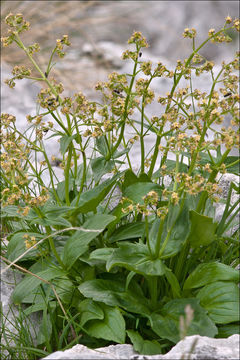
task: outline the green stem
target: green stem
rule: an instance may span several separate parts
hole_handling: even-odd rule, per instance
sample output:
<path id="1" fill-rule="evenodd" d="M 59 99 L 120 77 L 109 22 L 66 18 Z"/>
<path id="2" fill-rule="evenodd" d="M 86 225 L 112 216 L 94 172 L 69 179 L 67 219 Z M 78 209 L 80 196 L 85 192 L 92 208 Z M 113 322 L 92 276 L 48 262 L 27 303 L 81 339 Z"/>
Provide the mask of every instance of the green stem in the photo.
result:
<path id="1" fill-rule="evenodd" d="M 179 154 L 177 151 L 176 155 L 176 159 L 175 174 L 175 178 L 173 187 L 173 191 L 174 193 L 177 189 L 177 177 L 179 170 Z"/>
<path id="2" fill-rule="evenodd" d="M 50 247 L 52 251 L 58 262 L 63 269 L 65 269 L 65 266 L 57 252 L 55 247 L 53 238 L 51 237 L 48 238 Z M 44 217 L 40 209 L 36 207 L 34 207 L 35 212 L 36 212 L 41 219 L 45 218 Z M 46 226 L 46 231 L 48 235 L 51 235 L 51 231 L 52 233 L 50 226 Z"/>
<path id="3" fill-rule="evenodd" d="M 189 244 L 187 240 L 183 247 L 178 257 L 178 259 L 175 270 L 174 269 L 174 273 L 179 281 L 182 276 L 182 280 L 186 275 L 186 273 L 183 274 L 183 268 L 186 267 L 186 259 L 190 249 L 190 245 Z"/>
<path id="4" fill-rule="evenodd" d="M 154 151 L 150 167 L 148 174 L 151 179 L 156 162 L 158 154 L 158 147 L 160 144 L 160 140 L 161 142 L 162 135 L 158 135 L 157 137 Z M 194 51 L 192 53 L 189 57 L 187 61 L 186 60 L 185 68 L 187 68 L 195 54 L 212 38 L 209 38 L 206 40 Z M 177 79 L 175 79 L 174 84 L 171 91 L 170 96 L 171 99 L 172 97 L 174 92 L 184 73 L 184 71 L 178 75 Z M 172 101 L 170 101 L 166 108 L 165 113 L 169 110 L 171 102 Z M 163 125 L 160 129 L 159 133 L 161 134 L 161 133 L 163 129 Z M 219 33 L 221 32 L 220 30 Z"/>
<path id="5" fill-rule="evenodd" d="M 58 94 L 52 85 L 49 81 L 45 76 L 45 75 L 33 58 L 29 53 L 28 49 L 25 46 L 22 42 L 18 34 L 15 34 L 17 40 L 19 45 L 24 51 L 31 62 L 38 71 L 42 77 L 43 80 L 47 83 L 53 94 L 54 94 L 57 98 Z M 60 104 L 61 103 L 61 99 L 59 99 Z"/>
<path id="6" fill-rule="evenodd" d="M 118 139 L 116 143 L 113 147 L 111 151 L 107 154 L 106 158 L 107 162 L 111 157 L 118 148 L 122 140 L 124 133 L 125 128 L 126 120 L 128 116 L 128 106 L 131 94 L 132 89 L 134 84 L 134 82 L 136 75 L 136 71 L 138 63 L 139 62 L 135 61 L 133 72 L 133 73 L 128 91 L 127 97 L 126 97 L 124 110 L 121 128 L 120 134 Z"/>
<path id="7" fill-rule="evenodd" d="M 148 282 L 149 289 L 151 301 L 151 305 L 153 309 L 155 309 L 157 308 L 158 292 L 158 277 L 156 276 L 152 276 L 147 278 Z"/>
<path id="8" fill-rule="evenodd" d="M 212 183 L 215 179 L 218 173 L 218 169 L 224 162 L 228 155 L 231 150 L 232 149 L 227 149 L 223 155 L 221 159 L 216 165 L 216 169 L 214 169 L 209 177 L 208 182 L 208 183 Z M 196 209 L 196 212 L 204 212 L 205 207 L 208 196 L 208 195 L 207 191 L 203 191 L 201 195 Z"/>
<path id="9" fill-rule="evenodd" d="M 165 222 L 163 218 L 162 220 L 161 218 L 158 231 L 156 244 L 155 247 L 155 252 L 154 256 L 156 260 L 160 255 L 160 248 L 162 237 L 161 239 L 163 230 L 164 222 Z"/>
<path id="10" fill-rule="evenodd" d="M 59 206 L 60 204 L 61 206 L 61 200 L 60 200 L 58 195 L 55 189 L 53 178 L 52 174 L 53 172 L 52 168 L 46 153 L 44 151 L 43 153 L 44 157 L 46 162 L 47 162 L 49 172 L 50 180 L 52 188 L 52 190 L 54 194 L 56 200 Z"/>
<path id="11" fill-rule="evenodd" d="M 143 132 L 144 130 L 144 110 L 145 106 L 144 104 L 145 98 L 144 95 L 142 101 L 141 118 L 141 129 L 140 138 L 141 154 L 141 173 L 144 173 L 144 165 L 145 157 L 144 140 Z"/>
<path id="12" fill-rule="evenodd" d="M 67 162 L 64 173 L 65 177 L 65 195 L 66 203 L 69 207 L 70 206 L 69 189 L 69 177 L 71 165 L 72 153 L 73 146 L 72 143 L 69 146 L 68 156 L 67 158 Z"/>

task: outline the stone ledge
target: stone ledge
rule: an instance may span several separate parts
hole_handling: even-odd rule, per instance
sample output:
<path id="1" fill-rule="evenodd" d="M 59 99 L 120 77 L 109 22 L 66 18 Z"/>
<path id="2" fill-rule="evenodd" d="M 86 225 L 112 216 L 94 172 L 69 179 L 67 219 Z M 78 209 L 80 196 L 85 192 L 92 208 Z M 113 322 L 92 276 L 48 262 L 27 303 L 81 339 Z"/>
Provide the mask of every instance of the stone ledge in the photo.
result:
<path id="1" fill-rule="evenodd" d="M 63 351 L 57 351 L 41 360 L 74 359 L 118 359 L 141 360 L 218 360 L 238 360 L 240 352 L 239 346 L 240 340 L 240 336 L 236 334 L 224 339 L 219 339 L 204 337 L 197 335 L 187 337 L 174 346 L 166 355 L 138 355 L 133 349 L 132 345 L 110 345 L 110 346 L 93 350 L 81 345 L 76 345 L 71 349 Z"/>

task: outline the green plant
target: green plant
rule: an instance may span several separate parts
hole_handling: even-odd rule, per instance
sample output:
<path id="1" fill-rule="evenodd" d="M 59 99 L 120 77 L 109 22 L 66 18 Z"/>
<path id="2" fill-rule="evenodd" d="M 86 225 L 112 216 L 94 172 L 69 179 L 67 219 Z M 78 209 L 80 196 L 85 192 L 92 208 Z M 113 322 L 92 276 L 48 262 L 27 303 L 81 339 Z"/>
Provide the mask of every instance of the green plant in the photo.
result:
<path id="1" fill-rule="evenodd" d="M 41 111 L 35 116 L 28 116 L 29 127 L 23 134 L 16 128 L 14 115 L 2 114 L 2 226 L 7 236 L 8 246 L 2 257 L 9 266 L 16 266 L 28 275 L 15 287 L 12 298 L 15 304 L 29 304 L 24 314 L 42 311 L 41 335 L 38 340 L 38 347 L 49 352 L 67 348 L 79 342 L 91 347 L 103 346 L 113 342 L 121 343 L 132 342 L 135 349 L 144 354 L 164 353 L 184 335 L 198 334 L 212 337 L 235 333 L 238 322 L 238 271 L 233 267 L 237 265 L 238 248 L 237 231 L 232 231 L 239 201 L 231 203 L 232 190 L 239 192 L 239 188 L 232 182 L 227 200 L 221 199 L 221 189 L 218 185 L 219 174 L 230 173 L 239 174 L 239 157 L 230 155 L 231 149 L 238 147 L 238 100 L 237 85 L 238 53 L 233 61 L 222 64 L 220 71 L 215 75 L 214 64 L 201 56 L 200 51 L 207 42 L 229 42 L 229 29 L 239 31 L 239 21 L 227 17 L 224 27 L 218 31 L 210 29 L 206 40 L 201 45 L 196 45 L 196 29 L 185 29 L 183 36 L 192 39 L 193 50 L 188 59 L 178 61 L 174 71 L 159 63 L 155 66 L 149 61 L 141 61 L 142 50 L 149 45 L 140 32 L 135 32 L 129 40 L 133 49 L 124 52 L 123 59 L 133 61 L 132 74 L 111 73 L 107 82 L 97 84 L 95 88 L 103 94 L 102 103 L 88 101 L 82 93 L 77 93 L 72 97 L 63 97 L 63 85 L 50 77 L 54 56 L 64 57 L 63 47 L 70 45 L 67 35 L 58 40 L 45 71 L 39 68 L 34 54 L 40 49 L 38 44 L 25 46 L 19 35 L 30 26 L 20 14 L 9 14 L 5 20 L 11 31 L 2 40 L 5 46 L 15 43 L 24 51 L 38 75 L 32 75 L 32 70 L 22 66 L 14 66 L 12 79 L 6 81 L 13 88 L 17 79 L 27 78 L 45 84 L 38 96 Z M 171 92 L 158 98 L 159 114 L 149 119 L 147 110 L 155 96 L 150 86 L 153 79 L 164 77 L 172 80 Z M 63 182 L 57 179 L 44 145 L 55 136 L 60 140 L 61 164 L 64 177 Z M 207 71 L 213 83 L 208 94 L 193 88 L 192 74 L 199 76 Z M 141 156 L 139 170 L 134 173 L 130 155 L 137 140 L 140 144 Z M 179 331 L 179 322 L 187 305 L 191 307 L 194 315 L 183 331 Z M 226 202 L 225 211 L 219 224 L 214 219 L 214 202 Z M 149 133 L 156 137 L 152 149 L 147 149 L 145 139 Z M 226 114 L 231 115 L 231 128 L 220 127 Z M 190 82 L 188 87 L 179 88 L 182 80 Z M 51 183 L 45 183 L 42 176 L 47 172 Z M 117 190 L 120 194 L 112 209 L 112 202 Z M 172 180 L 167 184 L 163 181 L 167 175 Z M 52 121 L 44 121 L 45 116 L 52 116 Z M 39 155 L 45 157 L 39 167 Z M 212 140 L 207 136 L 213 131 Z M 128 133 L 134 133 L 129 140 Z"/>

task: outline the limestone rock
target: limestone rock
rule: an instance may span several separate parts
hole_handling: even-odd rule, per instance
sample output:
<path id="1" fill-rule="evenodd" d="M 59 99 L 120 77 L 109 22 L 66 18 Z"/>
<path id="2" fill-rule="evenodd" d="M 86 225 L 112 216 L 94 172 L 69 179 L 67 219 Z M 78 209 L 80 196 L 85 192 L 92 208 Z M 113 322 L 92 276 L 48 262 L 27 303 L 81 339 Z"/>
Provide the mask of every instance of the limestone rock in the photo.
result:
<path id="1" fill-rule="evenodd" d="M 64 351 L 58 351 L 44 358 L 43 360 L 72 359 L 120 359 L 143 360 L 176 360 L 180 359 L 197 360 L 237 360 L 239 357 L 239 335 L 235 334 L 225 339 L 215 339 L 196 335 L 187 337 L 176 345 L 165 355 L 153 355 L 149 356 L 145 355 L 138 355 L 133 349 L 132 345 L 112 345 L 107 347 L 95 349 L 96 350 L 89 349 L 85 346 L 81 345 L 76 345 L 71 349 Z"/>

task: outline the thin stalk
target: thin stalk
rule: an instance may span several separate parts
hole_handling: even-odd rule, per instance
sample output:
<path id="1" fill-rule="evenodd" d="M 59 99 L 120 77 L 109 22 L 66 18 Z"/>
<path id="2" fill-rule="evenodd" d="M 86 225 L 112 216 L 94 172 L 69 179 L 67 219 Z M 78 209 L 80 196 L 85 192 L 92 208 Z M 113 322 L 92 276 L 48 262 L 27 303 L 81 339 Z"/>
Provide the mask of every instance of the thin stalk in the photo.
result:
<path id="1" fill-rule="evenodd" d="M 158 135 L 157 136 L 154 152 L 153 155 L 152 160 L 148 174 L 151 179 L 156 162 L 158 154 L 158 147 L 159 147 L 162 136 L 163 135 Z M 187 68 L 195 54 L 213 37 L 210 37 L 207 39 L 194 51 L 192 53 L 189 57 L 185 65 L 185 68 Z M 170 94 L 170 98 L 172 98 L 174 92 L 184 73 L 185 72 L 181 72 L 175 80 Z M 166 108 L 165 113 L 169 110 L 171 102 L 172 101 L 170 101 Z M 160 129 L 160 134 L 162 134 L 161 133 L 163 129 L 163 125 Z M 215 35 L 222 32 L 220 30 L 219 32 L 215 34 Z"/>
<path id="2" fill-rule="evenodd" d="M 71 165 L 72 153 L 73 146 L 72 143 L 69 146 L 68 156 L 67 159 L 67 163 L 64 171 L 65 179 L 65 197 L 66 203 L 69 207 L 70 206 L 69 189 L 69 177 Z"/>
<path id="3" fill-rule="evenodd" d="M 160 247 L 162 238 L 161 238 L 163 230 L 164 223 L 164 219 L 162 219 L 161 218 L 159 227 L 158 231 L 156 244 L 155 248 L 155 252 L 154 256 L 156 260 L 160 255 Z"/>
<path id="4" fill-rule="evenodd" d="M 146 241 L 148 248 L 149 252 L 151 255 L 152 256 L 151 248 L 149 240 L 149 227 L 148 220 L 148 216 L 145 216 L 145 231 Z"/>
<path id="5" fill-rule="evenodd" d="M 152 277 L 148 277 L 148 284 L 150 295 L 151 301 L 151 305 L 153 309 L 155 309 L 157 308 L 158 292 L 158 277 L 156 276 L 150 276 Z"/>
<path id="6" fill-rule="evenodd" d="M 144 104 L 145 98 L 144 95 L 142 101 L 141 118 L 141 130 L 140 137 L 141 155 L 141 173 L 144 173 L 144 167 L 145 157 L 144 140 L 143 131 L 144 133 L 144 112 L 145 106 Z"/>
<path id="7" fill-rule="evenodd" d="M 223 164 L 228 155 L 231 150 L 232 149 L 227 149 L 223 155 L 221 159 L 216 165 L 216 167 L 217 169 L 213 170 L 209 177 L 208 182 L 212 183 L 215 179 L 218 173 L 218 168 Z M 208 195 L 207 191 L 203 191 L 201 195 L 196 209 L 196 212 L 203 212 L 205 208 L 206 203 L 208 196 Z"/>
<path id="8" fill-rule="evenodd" d="M 120 134 L 118 139 L 116 143 L 106 157 L 107 162 L 109 160 L 110 160 L 111 157 L 118 148 L 121 142 L 124 135 L 125 125 L 128 114 L 128 106 L 131 94 L 132 89 L 133 87 L 136 74 L 136 71 L 138 63 L 139 62 L 135 61 L 133 72 L 133 73 L 128 91 L 127 97 L 126 97 L 124 110 L 123 117 Z"/>
<path id="9" fill-rule="evenodd" d="M 17 41 L 19 45 L 24 51 L 29 59 L 33 65 L 38 71 L 42 77 L 43 80 L 47 83 L 53 94 L 54 94 L 57 98 L 58 94 L 52 85 L 49 81 L 45 76 L 45 75 L 33 58 L 29 53 L 28 49 L 25 46 L 21 40 L 18 34 L 15 34 Z M 59 99 L 60 104 L 61 103 L 61 99 Z"/>

